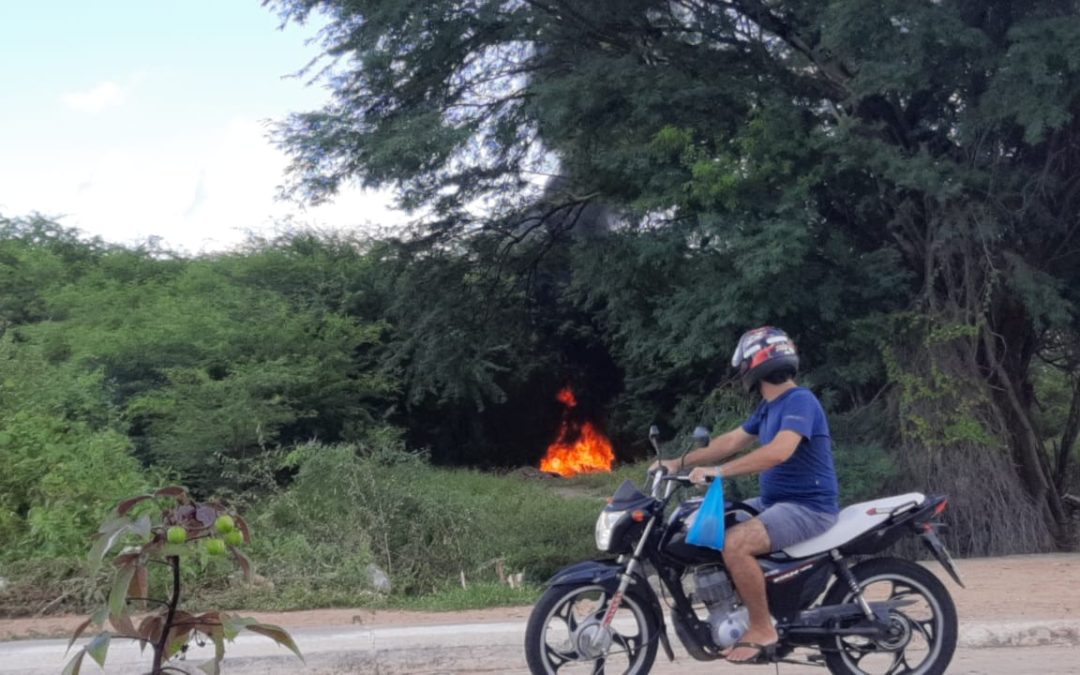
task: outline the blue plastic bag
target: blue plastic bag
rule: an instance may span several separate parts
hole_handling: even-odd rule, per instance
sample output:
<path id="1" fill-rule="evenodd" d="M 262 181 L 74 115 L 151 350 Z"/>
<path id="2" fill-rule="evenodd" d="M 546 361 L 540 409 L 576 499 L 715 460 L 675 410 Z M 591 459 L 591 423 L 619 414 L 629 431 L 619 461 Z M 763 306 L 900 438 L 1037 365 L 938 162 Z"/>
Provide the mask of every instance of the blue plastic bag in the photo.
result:
<path id="1" fill-rule="evenodd" d="M 718 478 L 711 483 L 695 520 L 688 533 L 686 541 L 692 545 L 712 548 L 718 550 L 723 550 L 725 534 L 725 503 L 723 487 L 723 481 Z"/>

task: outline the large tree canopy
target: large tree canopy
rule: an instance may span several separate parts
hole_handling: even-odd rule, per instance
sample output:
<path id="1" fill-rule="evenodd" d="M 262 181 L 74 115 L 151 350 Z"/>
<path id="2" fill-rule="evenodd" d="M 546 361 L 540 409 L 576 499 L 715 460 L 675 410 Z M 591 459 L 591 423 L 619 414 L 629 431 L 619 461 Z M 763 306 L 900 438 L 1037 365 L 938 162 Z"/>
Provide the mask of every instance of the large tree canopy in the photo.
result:
<path id="1" fill-rule="evenodd" d="M 278 0 L 270 2 L 286 20 L 303 21 L 314 12 L 326 13 L 324 77 L 334 94 L 326 109 L 294 115 L 279 128 L 279 139 L 292 156 L 294 193 L 308 199 L 329 199 L 345 180 L 396 188 L 403 204 L 421 213 L 419 234 L 429 242 L 491 237 L 489 269 L 519 243 L 543 251 L 579 223 L 586 204 L 598 201 L 619 212 L 619 237 L 577 238 L 576 251 L 591 261 L 561 287 L 574 291 L 632 384 L 656 373 L 689 385 L 703 364 L 716 364 L 732 335 L 749 323 L 772 321 L 792 328 L 812 363 L 830 363 L 814 375 L 841 408 L 859 407 L 888 382 L 912 473 L 930 485 L 963 491 L 945 453 L 975 481 L 990 480 L 995 501 L 970 502 L 984 510 L 1039 511 L 1046 528 L 1028 543 L 1065 534 L 1060 482 L 1076 432 L 1073 420 L 1053 442 L 1037 415 L 1033 379 L 1044 368 L 1064 369 L 1063 391 L 1078 391 L 1073 359 L 1080 288 L 1080 121 L 1080 12 L 1072 0 L 881 1 L 820 0 L 569 0 L 453 1 Z M 546 174 L 560 177 L 538 195 Z"/>

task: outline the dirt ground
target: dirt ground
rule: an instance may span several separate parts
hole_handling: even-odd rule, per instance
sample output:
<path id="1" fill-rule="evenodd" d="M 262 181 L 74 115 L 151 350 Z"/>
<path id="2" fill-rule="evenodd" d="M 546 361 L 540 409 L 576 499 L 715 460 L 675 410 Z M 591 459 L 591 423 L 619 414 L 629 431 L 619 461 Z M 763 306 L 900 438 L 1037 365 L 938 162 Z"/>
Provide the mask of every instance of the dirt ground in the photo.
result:
<path id="1" fill-rule="evenodd" d="M 1080 620 L 1080 554 L 1050 554 L 1040 555 L 958 560 L 957 565 L 967 589 L 958 588 L 936 563 L 925 563 L 945 581 L 957 604 L 960 621 Z M 490 622 L 526 620 L 531 607 L 509 607 L 448 613 L 355 609 L 334 609 L 288 612 L 235 612 L 289 628 L 361 625 L 365 627 L 403 625 L 411 626 L 469 622 Z M 0 640 L 54 637 L 66 637 L 86 617 L 79 615 L 0 620 Z"/>

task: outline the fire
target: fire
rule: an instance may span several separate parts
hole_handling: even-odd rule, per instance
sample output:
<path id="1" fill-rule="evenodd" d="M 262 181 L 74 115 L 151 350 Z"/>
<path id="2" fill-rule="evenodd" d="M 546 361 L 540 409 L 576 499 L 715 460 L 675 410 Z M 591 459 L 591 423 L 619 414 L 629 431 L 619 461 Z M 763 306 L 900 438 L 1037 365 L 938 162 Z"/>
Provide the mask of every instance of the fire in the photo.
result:
<path id="1" fill-rule="evenodd" d="M 557 399 L 567 407 L 557 440 L 549 445 L 545 457 L 541 460 L 540 469 L 567 477 L 589 472 L 610 471 L 615 459 L 611 442 L 590 422 L 586 421 L 578 424 L 568 419 L 570 410 L 577 405 L 576 399 L 570 387 L 565 387 L 557 394 Z"/>

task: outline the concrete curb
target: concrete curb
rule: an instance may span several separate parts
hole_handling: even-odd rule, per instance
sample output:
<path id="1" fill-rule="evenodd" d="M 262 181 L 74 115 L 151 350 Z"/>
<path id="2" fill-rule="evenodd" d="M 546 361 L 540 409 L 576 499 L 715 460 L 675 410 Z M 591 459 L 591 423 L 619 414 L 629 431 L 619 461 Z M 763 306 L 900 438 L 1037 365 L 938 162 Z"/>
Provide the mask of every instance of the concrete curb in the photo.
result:
<path id="1" fill-rule="evenodd" d="M 304 665 L 288 652 L 260 636 L 244 634 L 228 647 L 224 670 L 228 673 L 306 673 L 315 674 L 362 673 L 370 675 L 427 675 L 461 673 L 501 673 L 526 671 L 523 649 L 525 621 L 413 627 L 364 628 L 356 627 L 298 630 L 293 634 L 305 655 Z M 1025 621 L 1021 622 L 970 622 L 961 624 L 959 647 L 966 649 L 1055 646 L 1080 647 L 1080 621 Z M 0 643 L 0 674 L 41 675 L 60 671 L 66 640 L 31 640 Z M 110 648 L 108 673 L 135 673 L 146 672 L 146 659 L 134 646 L 119 643 Z M 190 650 L 187 664 L 190 671 L 212 654 L 210 646 Z M 684 663 L 693 661 L 684 651 L 676 647 L 677 659 Z M 88 659 L 84 673 L 101 672 Z"/>
<path id="2" fill-rule="evenodd" d="M 1049 621 L 962 622 L 960 626 L 959 643 L 960 648 L 993 648 L 1016 647 L 1061 646 L 1080 646 L 1080 621 Z"/>

